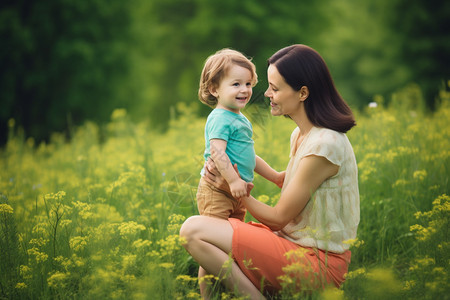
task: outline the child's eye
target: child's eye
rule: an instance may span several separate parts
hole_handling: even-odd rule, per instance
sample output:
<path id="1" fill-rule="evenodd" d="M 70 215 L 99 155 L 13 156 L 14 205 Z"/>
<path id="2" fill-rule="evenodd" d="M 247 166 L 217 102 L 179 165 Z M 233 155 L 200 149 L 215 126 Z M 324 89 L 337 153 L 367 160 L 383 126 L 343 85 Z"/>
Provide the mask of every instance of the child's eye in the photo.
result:
<path id="1" fill-rule="evenodd" d="M 245 86 L 251 86 L 253 85 L 249 82 L 245 84 L 247 85 Z"/>
<path id="2" fill-rule="evenodd" d="M 239 86 L 239 83 L 234 83 L 233 86 Z"/>

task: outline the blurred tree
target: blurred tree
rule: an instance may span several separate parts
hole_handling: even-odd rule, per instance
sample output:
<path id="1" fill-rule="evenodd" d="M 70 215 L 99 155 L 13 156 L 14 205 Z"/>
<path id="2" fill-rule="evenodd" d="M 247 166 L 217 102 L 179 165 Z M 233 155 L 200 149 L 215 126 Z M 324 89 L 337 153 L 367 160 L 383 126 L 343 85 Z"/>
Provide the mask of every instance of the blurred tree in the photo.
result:
<path id="1" fill-rule="evenodd" d="M 403 64 L 409 67 L 411 74 L 411 79 L 417 83 L 421 88 L 424 94 L 425 99 L 429 107 L 433 108 L 440 88 L 449 86 L 445 83 L 450 79 L 450 2 L 443 0 L 430 0 L 426 1 L 416 0 L 395 0 L 394 8 L 396 15 L 391 17 L 390 22 L 392 26 L 398 33 L 398 38 L 400 42 L 401 55 L 400 59 Z"/>
<path id="2" fill-rule="evenodd" d="M 346 0 L 330 1 L 327 12 L 327 18 L 331 24 L 329 28 L 318 35 L 321 52 L 329 64 L 338 86 L 344 97 L 352 104 L 357 107 L 361 107 L 371 101 L 374 95 L 380 95 L 386 98 L 393 92 L 411 82 L 416 82 L 425 93 L 425 97 L 429 107 L 433 107 L 434 102 L 442 81 L 450 79 L 450 67 L 448 54 L 450 50 L 450 38 L 448 28 L 450 28 L 450 2 L 441 0 L 424 1 L 416 0 L 411 1 L 401 0 L 358 1 Z"/>
<path id="3" fill-rule="evenodd" d="M 150 116 L 155 124 L 165 124 L 170 114 L 169 107 L 180 101 L 199 107 L 204 114 L 210 110 L 200 103 L 197 96 L 198 82 L 203 64 L 207 57 L 219 49 L 229 47 L 237 50 L 254 59 L 260 81 L 254 91 L 254 95 L 261 95 L 267 86 L 265 77 L 268 57 L 276 50 L 293 43 L 309 43 L 316 32 L 326 27 L 326 22 L 322 18 L 320 9 L 324 0 L 311 2 L 307 6 L 296 0 L 288 0 L 279 2 L 255 0 L 242 1 L 238 0 L 155 0 L 150 3 L 143 1 L 136 13 L 148 16 L 140 19 L 145 25 L 140 25 L 141 40 L 152 41 L 147 46 L 147 68 L 140 69 L 143 73 L 136 78 L 148 78 L 143 95 L 143 106 L 136 107 L 138 114 Z M 264 101 L 261 96 L 258 101 Z"/>
<path id="4" fill-rule="evenodd" d="M 23 1 L 4 0 L 0 5 L 0 146 L 6 139 L 6 125 L 9 118 L 16 118 L 16 123 L 24 127 L 26 134 L 40 140 L 47 137 L 53 131 L 61 131 L 88 119 L 100 122 L 106 121 L 114 108 L 124 107 L 137 119 L 146 118 L 151 120 L 153 125 L 164 128 L 178 102 L 185 102 L 204 115 L 210 110 L 197 100 L 198 79 L 205 59 L 217 50 L 227 47 L 238 50 L 253 58 L 259 77 L 259 83 L 254 90 L 254 102 L 264 103 L 262 95 L 267 86 L 266 77 L 266 62 L 268 57 L 280 48 L 296 43 L 308 44 L 318 50 L 326 60 L 338 87 L 346 100 L 355 107 L 366 105 L 377 94 L 384 96 L 411 81 L 416 81 L 425 90 L 428 103 L 433 103 L 433 96 L 440 81 L 449 79 L 449 5 L 449 1 L 389 0 L 370 1 L 334 0 L 302 1 L 294 0 L 273 1 L 265 0 L 141 0 L 121 1 L 93 0 L 88 1 L 62 0 Z"/>
<path id="5" fill-rule="evenodd" d="M 0 47 L 0 90 L 1 108 L 0 117 L 1 143 L 6 139 L 4 135 L 7 119 L 13 117 L 25 129 L 26 133 L 38 139 L 46 138 L 51 131 L 60 131 L 87 118 L 100 121 L 108 117 L 112 108 L 118 105 L 123 105 L 126 99 L 120 91 L 124 85 L 119 84 L 126 76 L 129 65 L 127 61 L 128 32 L 130 21 L 127 2 L 101 0 L 81 1 L 59 0 L 33 1 L 18 0 L 10 1 L 6 0 L 0 3 L 0 32 L 2 47 Z"/>
<path id="6" fill-rule="evenodd" d="M 360 1 L 343 0 L 339 1 L 331 1 L 327 11 L 331 26 L 320 35 L 320 47 L 325 58 L 328 63 L 337 85 L 342 95 L 352 106 L 360 108 L 370 102 L 375 94 L 387 95 L 406 82 L 410 77 L 408 70 L 405 66 L 399 63 L 400 51 L 400 43 L 398 39 L 398 33 L 393 30 L 389 30 L 387 15 L 393 14 L 392 1 Z"/>

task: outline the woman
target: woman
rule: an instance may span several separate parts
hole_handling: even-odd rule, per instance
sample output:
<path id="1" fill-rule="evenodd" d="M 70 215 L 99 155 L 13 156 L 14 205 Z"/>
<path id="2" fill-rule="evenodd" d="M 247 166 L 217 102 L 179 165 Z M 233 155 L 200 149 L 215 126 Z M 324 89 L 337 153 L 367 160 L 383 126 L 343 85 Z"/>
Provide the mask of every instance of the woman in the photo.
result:
<path id="1" fill-rule="evenodd" d="M 261 223 L 245 223 L 235 219 L 224 220 L 203 216 L 194 216 L 185 221 L 179 234 L 186 239 L 185 248 L 208 273 L 221 277 L 226 286 L 254 299 L 264 298 L 262 293 L 272 293 L 281 290 L 280 276 L 284 274 L 283 268 L 295 261 L 301 270 L 291 274 L 299 289 L 319 288 L 329 284 L 340 286 L 347 271 L 351 254 L 345 241 L 356 238 L 356 233 L 359 222 L 359 198 L 356 160 L 351 146 L 345 134 L 355 123 L 351 110 L 336 90 L 326 64 L 316 51 L 306 45 L 293 45 L 277 51 L 268 61 L 267 73 L 269 86 L 265 94 L 271 101 L 271 114 L 275 116 L 285 115 L 292 119 L 297 125 L 291 136 L 291 153 L 279 201 L 273 207 L 260 202 L 251 196 L 240 199 L 251 214 Z M 212 169 L 204 179 L 219 187 L 224 184 L 223 178 Z M 227 270 L 222 267 L 229 258 L 229 252 L 234 259 Z M 301 254 L 294 257 L 285 254 L 296 250 Z"/>

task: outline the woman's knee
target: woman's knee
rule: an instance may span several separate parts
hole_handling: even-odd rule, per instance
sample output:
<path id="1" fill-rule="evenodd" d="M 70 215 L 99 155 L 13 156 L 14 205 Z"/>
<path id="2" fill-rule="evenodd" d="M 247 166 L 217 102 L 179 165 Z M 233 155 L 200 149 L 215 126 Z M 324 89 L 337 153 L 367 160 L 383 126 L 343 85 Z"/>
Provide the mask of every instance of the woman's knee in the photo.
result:
<path id="1" fill-rule="evenodd" d="M 186 241 L 183 245 L 186 249 L 188 245 L 194 239 L 196 234 L 198 231 L 200 220 L 199 221 L 200 216 L 190 216 L 182 225 L 180 231 L 180 237 L 184 239 Z"/>
<path id="2" fill-rule="evenodd" d="M 186 241 L 183 245 L 187 250 L 197 242 L 204 241 L 217 246 L 225 251 L 229 251 L 231 248 L 231 242 L 233 231 L 228 221 L 216 218 L 205 216 L 190 216 L 183 224 L 180 230 L 180 237 Z"/>

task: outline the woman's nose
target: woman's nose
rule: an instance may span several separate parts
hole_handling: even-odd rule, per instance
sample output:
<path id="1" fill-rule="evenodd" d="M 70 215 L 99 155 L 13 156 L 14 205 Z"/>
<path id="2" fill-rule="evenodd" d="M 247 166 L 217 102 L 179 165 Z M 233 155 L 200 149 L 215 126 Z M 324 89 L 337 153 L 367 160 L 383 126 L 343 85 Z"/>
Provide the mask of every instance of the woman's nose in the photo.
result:
<path id="1" fill-rule="evenodd" d="M 264 96 L 266 97 L 270 97 L 269 92 L 269 88 L 264 92 Z"/>

